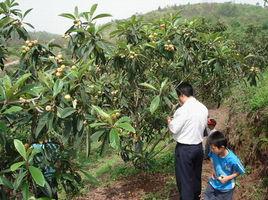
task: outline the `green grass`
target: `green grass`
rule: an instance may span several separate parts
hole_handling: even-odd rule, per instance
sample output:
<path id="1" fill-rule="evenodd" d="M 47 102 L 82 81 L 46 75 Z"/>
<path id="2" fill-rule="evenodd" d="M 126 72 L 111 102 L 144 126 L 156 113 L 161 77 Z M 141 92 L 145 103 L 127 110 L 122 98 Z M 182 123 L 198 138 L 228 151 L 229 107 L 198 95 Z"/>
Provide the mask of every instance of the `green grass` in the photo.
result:
<path id="1" fill-rule="evenodd" d="M 249 95 L 250 101 L 249 99 L 249 104 L 252 110 L 257 110 L 265 107 L 268 106 L 268 70 L 267 72 L 263 74 L 263 78 L 259 81 L 259 83 L 257 87 L 252 87 Z"/>
<path id="2" fill-rule="evenodd" d="M 238 112 L 245 112 L 255 111 L 261 109 L 262 109 L 268 106 L 268 70 L 260 75 L 260 78 L 257 84 L 257 86 L 250 86 L 244 82 L 239 83 L 235 86 L 233 88 L 231 92 L 230 96 L 225 102 L 225 104 L 230 105 L 232 105 L 233 109 Z"/>

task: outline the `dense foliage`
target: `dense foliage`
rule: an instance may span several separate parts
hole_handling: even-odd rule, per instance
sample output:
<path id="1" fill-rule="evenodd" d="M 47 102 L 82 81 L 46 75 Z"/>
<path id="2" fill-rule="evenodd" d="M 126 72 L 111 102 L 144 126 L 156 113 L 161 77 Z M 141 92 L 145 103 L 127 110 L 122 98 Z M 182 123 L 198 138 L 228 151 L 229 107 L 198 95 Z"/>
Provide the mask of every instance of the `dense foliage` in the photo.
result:
<path id="1" fill-rule="evenodd" d="M 94 15 L 98 5 L 93 5 L 89 11 L 81 12 L 76 7 L 73 14 L 64 12 L 61 16 L 70 19 L 73 23 L 63 36 L 69 44 L 66 49 L 52 43 L 44 44 L 29 38 L 22 21 L 24 17 L 30 10 L 23 15 L 14 1 L 7 0 L 1 3 L 0 16 L 1 47 L 0 56 L 3 69 L 8 52 L 6 42 L 14 32 L 26 41 L 22 47 L 19 66 L 3 74 L 0 80 L 0 100 L 1 105 L 0 128 L 1 133 L 0 153 L 4 161 L 0 166 L 1 172 L 0 176 L 1 194 L 7 198 L 14 197 L 27 199 L 34 194 L 36 197 L 41 188 L 43 196 L 53 197 L 55 188 L 61 187 L 68 193 L 75 193 L 83 181 L 81 177 L 82 172 L 92 183 L 97 181 L 76 162 L 77 152 L 82 151 L 89 155 L 92 143 L 100 141 L 100 154 L 109 145 L 119 152 L 123 160 L 132 162 L 135 167 L 142 169 L 148 169 L 153 158 L 169 144 L 170 139 L 165 120 L 177 106 L 177 98 L 173 87 L 183 81 L 191 82 L 198 90 L 197 96 L 207 101 L 216 102 L 219 106 L 232 84 L 236 81 L 248 79 L 251 84 L 257 84 L 256 80 L 267 64 L 267 51 L 259 51 L 262 37 L 255 27 L 248 28 L 244 36 L 249 46 L 244 46 L 239 39 L 229 35 L 227 25 L 220 22 L 215 23 L 203 18 L 185 21 L 177 14 L 149 22 L 134 16 L 129 19 L 118 22 L 115 30 L 110 34 L 115 42 L 111 43 L 102 37 L 109 25 L 97 26 L 96 19 L 111 16 L 106 14 Z M 47 174 L 48 167 L 51 175 L 56 183 L 53 187 Z"/>

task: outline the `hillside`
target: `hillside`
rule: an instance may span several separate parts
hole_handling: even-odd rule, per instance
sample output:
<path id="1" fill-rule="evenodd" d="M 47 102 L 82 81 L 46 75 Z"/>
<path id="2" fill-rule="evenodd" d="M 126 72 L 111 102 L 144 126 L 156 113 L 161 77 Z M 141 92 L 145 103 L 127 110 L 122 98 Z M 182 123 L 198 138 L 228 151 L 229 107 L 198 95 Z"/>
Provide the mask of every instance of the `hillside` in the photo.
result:
<path id="1" fill-rule="evenodd" d="M 258 6 L 244 4 L 222 3 L 203 3 L 201 4 L 191 4 L 178 6 L 174 6 L 165 8 L 150 12 L 142 16 L 145 20 L 149 21 L 160 18 L 169 14 L 174 13 L 180 12 L 182 18 L 190 19 L 198 17 L 204 17 L 210 20 L 215 21 L 220 20 L 230 25 L 237 26 L 237 22 L 241 25 L 245 25 L 254 24 L 257 22 L 258 25 L 268 29 L 268 12 L 267 8 L 265 8 Z"/>

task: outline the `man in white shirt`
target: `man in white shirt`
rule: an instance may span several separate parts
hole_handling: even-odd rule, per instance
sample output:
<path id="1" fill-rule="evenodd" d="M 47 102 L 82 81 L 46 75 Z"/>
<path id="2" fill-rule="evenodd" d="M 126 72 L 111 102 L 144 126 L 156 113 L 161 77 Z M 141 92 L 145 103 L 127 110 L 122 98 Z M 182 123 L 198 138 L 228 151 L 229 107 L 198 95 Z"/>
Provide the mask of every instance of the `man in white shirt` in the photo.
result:
<path id="1" fill-rule="evenodd" d="M 175 168 L 177 185 L 180 192 L 180 200 L 199 200 L 201 192 L 201 178 L 203 155 L 203 150 L 202 146 L 203 134 L 207 124 L 208 113 L 208 109 L 201 103 L 193 97 L 193 89 L 191 85 L 187 83 L 182 83 L 176 87 L 176 91 L 178 96 L 181 107 L 178 108 L 174 114 L 173 118 L 168 117 L 167 120 L 169 129 L 172 133 L 174 139 L 177 143 L 175 151 Z"/>

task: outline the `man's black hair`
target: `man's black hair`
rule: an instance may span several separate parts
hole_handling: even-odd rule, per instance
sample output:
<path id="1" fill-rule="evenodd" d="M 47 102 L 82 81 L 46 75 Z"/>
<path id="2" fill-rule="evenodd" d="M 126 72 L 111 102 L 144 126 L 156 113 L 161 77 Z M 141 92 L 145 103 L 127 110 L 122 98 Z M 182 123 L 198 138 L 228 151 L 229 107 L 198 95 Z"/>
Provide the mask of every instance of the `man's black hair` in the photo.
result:
<path id="1" fill-rule="evenodd" d="M 194 91 L 192 86 L 190 86 L 192 85 L 186 82 L 184 82 L 180 84 L 176 87 L 176 91 L 178 96 L 183 95 L 184 95 L 188 97 L 192 96 L 194 95 Z"/>
<path id="2" fill-rule="evenodd" d="M 211 133 L 211 135 L 209 135 L 208 140 L 208 144 L 210 145 L 214 145 L 219 148 L 223 146 L 226 148 L 227 146 L 227 140 L 222 132 L 218 131 L 214 131 L 216 132 Z"/>

